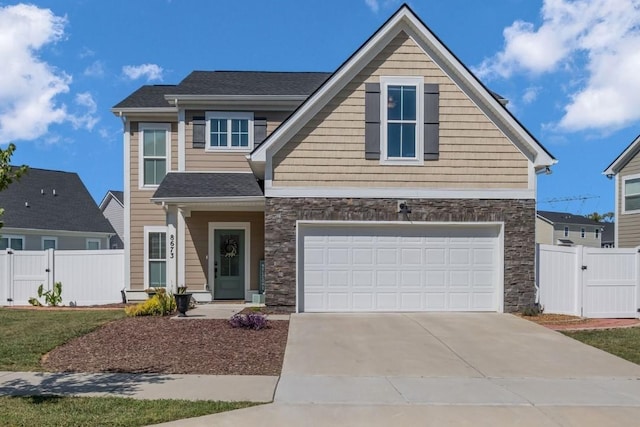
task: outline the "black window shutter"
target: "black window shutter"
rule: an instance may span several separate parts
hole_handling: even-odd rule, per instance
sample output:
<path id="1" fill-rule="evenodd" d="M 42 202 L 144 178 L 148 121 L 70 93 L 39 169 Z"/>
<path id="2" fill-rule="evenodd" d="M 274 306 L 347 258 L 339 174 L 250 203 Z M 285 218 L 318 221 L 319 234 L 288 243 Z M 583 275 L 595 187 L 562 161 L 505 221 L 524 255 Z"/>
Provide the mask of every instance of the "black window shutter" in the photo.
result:
<path id="1" fill-rule="evenodd" d="M 267 122 L 266 118 L 254 118 L 254 147 L 258 146 L 266 139 L 267 135 Z"/>
<path id="2" fill-rule="evenodd" d="M 192 148 L 205 148 L 206 142 L 206 124 L 205 117 L 193 117 L 192 123 L 193 131 L 193 135 Z"/>
<path id="3" fill-rule="evenodd" d="M 380 159 L 380 83 L 365 83 L 365 159 Z"/>
<path id="4" fill-rule="evenodd" d="M 424 160 L 438 160 L 439 156 L 439 88 L 437 84 L 424 84 Z"/>

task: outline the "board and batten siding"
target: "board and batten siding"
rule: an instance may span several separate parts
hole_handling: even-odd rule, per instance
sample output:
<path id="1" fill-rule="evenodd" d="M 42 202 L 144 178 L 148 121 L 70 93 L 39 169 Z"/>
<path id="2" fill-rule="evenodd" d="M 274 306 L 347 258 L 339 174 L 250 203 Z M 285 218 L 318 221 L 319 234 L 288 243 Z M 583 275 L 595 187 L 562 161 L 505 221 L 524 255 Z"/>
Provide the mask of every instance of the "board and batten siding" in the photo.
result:
<path id="1" fill-rule="evenodd" d="M 248 151 L 240 152 L 218 152 L 208 151 L 204 148 L 193 148 L 193 117 L 205 117 L 206 111 L 198 111 L 188 110 L 185 114 L 185 169 L 188 171 L 197 171 L 201 172 L 212 171 L 241 171 L 250 172 L 251 169 L 246 158 Z M 263 118 L 267 118 L 267 135 L 274 131 L 291 112 L 284 112 L 272 111 L 262 112 L 258 111 L 254 113 L 254 117 Z"/>
<path id="2" fill-rule="evenodd" d="M 139 189 L 139 143 L 138 122 L 132 122 L 130 129 L 130 151 L 131 155 L 129 179 L 130 183 L 130 243 L 130 290 L 142 290 L 146 287 L 144 283 L 144 226 L 166 226 L 166 215 L 162 207 L 149 201 L 156 189 Z M 178 159 L 177 140 L 177 123 L 173 122 L 171 126 L 171 170 L 177 170 Z M 143 122 L 149 122 L 153 120 L 139 120 Z"/>
<path id="3" fill-rule="evenodd" d="M 636 155 L 632 160 L 630 160 L 618 174 L 618 200 L 616 201 L 618 208 L 618 217 L 616 218 L 618 230 L 618 236 L 616 236 L 616 247 L 621 248 L 635 247 L 640 245 L 640 213 L 631 213 L 627 214 L 623 213 L 624 209 L 624 178 L 628 176 L 640 174 L 640 156 Z"/>
<path id="4" fill-rule="evenodd" d="M 334 186 L 367 187 L 402 187 L 428 186 L 432 188 L 481 188 L 526 189 L 528 185 L 528 160 L 485 115 L 424 52 L 406 33 L 402 32 L 387 46 L 273 157 L 273 186 Z M 438 83 L 440 92 L 439 115 L 440 122 L 439 129 L 440 155 L 438 161 L 425 161 L 423 166 L 380 165 L 380 160 L 364 160 L 365 113 L 365 82 L 379 82 L 381 76 L 424 76 L 425 83 Z"/>
<path id="5" fill-rule="evenodd" d="M 208 262 L 209 240 L 214 238 L 209 235 L 209 223 L 238 222 L 250 222 L 250 289 L 258 290 L 258 277 L 259 261 L 264 259 L 264 212 L 216 212 L 194 211 L 190 217 L 185 218 L 185 279 L 189 290 L 198 291 L 204 291 L 209 282 Z"/>

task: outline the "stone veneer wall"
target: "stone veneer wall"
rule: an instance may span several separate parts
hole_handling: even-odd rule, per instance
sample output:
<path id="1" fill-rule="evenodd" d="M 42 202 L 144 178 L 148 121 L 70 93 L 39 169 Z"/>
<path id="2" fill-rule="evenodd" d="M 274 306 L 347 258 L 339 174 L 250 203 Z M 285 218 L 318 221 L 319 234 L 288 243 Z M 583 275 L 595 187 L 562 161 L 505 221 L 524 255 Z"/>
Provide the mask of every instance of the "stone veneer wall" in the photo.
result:
<path id="1" fill-rule="evenodd" d="M 295 309 L 296 285 L 296 220 L 374 221 L 396 221 L 401 219 L 397 212 L 397 199 L 319 198 L 267 198 L 265 209 L 265 260 L 266 304 L 291 311 Z M 535 201 L 531 199 L 514 200 L 508 199 L 493 200 L 477 199 L 405 199 L 412 212 L 409 217 L 413 221 L 440 222 L 504 222 L 504 312 L 519 311 L 535 302 Z"/>

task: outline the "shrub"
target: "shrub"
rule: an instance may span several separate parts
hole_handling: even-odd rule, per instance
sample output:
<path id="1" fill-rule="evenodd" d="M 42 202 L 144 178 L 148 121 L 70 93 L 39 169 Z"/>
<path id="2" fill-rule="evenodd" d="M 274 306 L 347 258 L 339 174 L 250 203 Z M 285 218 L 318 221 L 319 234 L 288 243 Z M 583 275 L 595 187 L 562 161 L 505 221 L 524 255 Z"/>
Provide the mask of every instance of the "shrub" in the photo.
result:
<path id="1" fill-rule="evenodd" d="M 164 288 L 158 288 L 153 296 L 145 301 L 130 307 L 125 308 L 125 312 L 129 317 L 142 316 L 149 316 L 153 315 L 162 316 L 170 314 L 176 310 L 175 298 L 171 295 L 167 294 Z"/>
<path id="2" fill-rule="evenodd" d="M 235 328 L 241 328 L 257 330 L 263 329 L 268 327 L 268 321 L 266 316 L 260 313 L 251 313 L 244 315 L 239 313 L 232 316 L 229 321 L 230 325 Z"/>
<path id="3" fill-rule="evenodd" d="M 539 304 L 534 304 L 523 309 L 522 314 L 524 316 L 534 317 L 539 315 L 542 314 L 543 310 Z"/>

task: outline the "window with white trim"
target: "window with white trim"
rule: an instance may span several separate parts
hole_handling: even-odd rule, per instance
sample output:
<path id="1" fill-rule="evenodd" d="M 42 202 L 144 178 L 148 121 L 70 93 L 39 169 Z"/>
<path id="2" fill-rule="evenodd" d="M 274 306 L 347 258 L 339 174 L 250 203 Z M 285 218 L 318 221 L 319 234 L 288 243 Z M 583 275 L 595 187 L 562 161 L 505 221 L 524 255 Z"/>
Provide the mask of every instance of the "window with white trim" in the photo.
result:
<path id="1" fill-rule="evenodd" d="M 42 249 L 44 250 L 53 249 L 57 249 L 57 237 L 53 237 L 43 236 L 42 239 Z"/>
<path id="2" fill-rule="evenodd" d="M 601 229 L 597 228 L 595 230 L 595 239 L 599 239 L 600 237 L 600 230 Z"/>
<path id="3" fill-rule="evenodd" d="M 167 235 L 167 229 L 163 226 L 145 226 L 145 267 L 144 271 L 145 275 L 145 288 L 166 287 L 167 283 L 166 263 Z"/>
<path id="4" fill-rule="evenodd" d="M 101 243 L 100 239 L 86 239 L 86 249 L 89 250 L 100 250 L 101 248 Z"/>
<path id="5" fill-rule="evenodd" d="M 423 164 L 423 118 L 424 88 L 423 77 L 381 77 L 381 121 L 382 163 L 403 164 Z"/>
<path id="6" fill-rule="evenodd" d="M 569 235 L 569 227 L 565 226 L 564 229 L 564 237 L 568 237 Z"/>
<path id="7" fill-rule="evenodd" d="M 18 250 L 24 250 L 24 236 L 6 235 L 2 235 L 0 238 L 0 250 L 5 250 L 9 249 Z"/>
<path id="8" fill-rule="evenodd" d="M 585 228 L 581 228 L 581 232 L 580 236 L 581 238 L 585 238 L 586 232 Z"/>
<path id="9" fill-rule="evenodd" d="M 205 116 L 206 120 L 206 151 L 249 151 L 253 149 L 254 141 L 254 120 L 253 113 L 247 112 L 207 112 Z"/>
<path id="10" fill-rule="evenodd" d="M 167 123 L 139 123 L 139 142 L 140 162 L 139 183 L 141 188 L 147 187 L 154 188 L 158 186 L 170 168 L 170 153 L 171 125 Z"/>
<path id="11" fill-rule="evenodd" d="M 640 176 L 634 175 L 635 176 L 624 178 L 623 181 L 623 213 L 640 212 Z"/>

